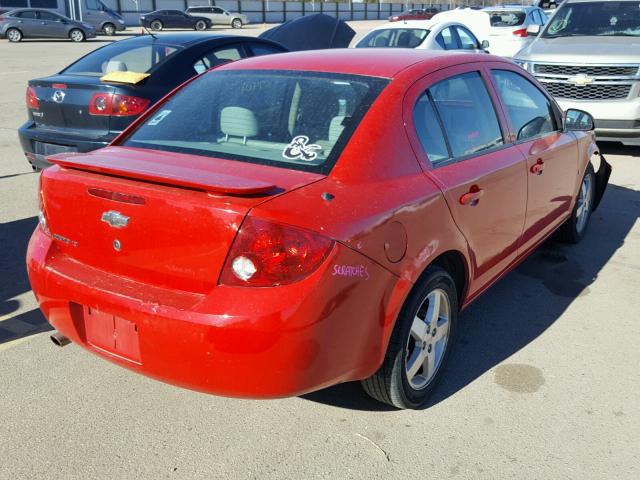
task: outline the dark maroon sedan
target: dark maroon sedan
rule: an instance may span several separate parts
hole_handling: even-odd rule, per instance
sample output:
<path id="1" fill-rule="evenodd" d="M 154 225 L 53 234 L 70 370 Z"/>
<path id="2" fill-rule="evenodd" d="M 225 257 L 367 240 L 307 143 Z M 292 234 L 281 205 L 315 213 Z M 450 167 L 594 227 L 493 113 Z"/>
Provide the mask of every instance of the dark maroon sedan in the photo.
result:
<path id="1" fill-rule="evenodd" d="M 412 9 L 402 13 L 388 17 L 390 22 L 404 20 L 426 20 L 430 19 L 440 11 L 436 8 L 428 8 L 424 9 Z"/>

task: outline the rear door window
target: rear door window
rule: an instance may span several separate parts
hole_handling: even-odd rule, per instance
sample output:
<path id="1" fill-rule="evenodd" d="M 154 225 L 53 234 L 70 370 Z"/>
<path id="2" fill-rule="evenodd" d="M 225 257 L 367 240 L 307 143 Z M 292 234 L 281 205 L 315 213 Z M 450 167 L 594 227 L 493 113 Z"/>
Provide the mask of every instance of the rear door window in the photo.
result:
<path id="1" fill-rule="evenodd" d="M 225 47 L 213 49 L 205 54 L 194 63 L 193 67 L 197 74 L 202 73 L 210 68 L 227 63 L 231 61 L 235 61 L 246 56 L 243 49 L 239 46 L 225 46 Z"/>
<path id="2" fill-rule="evenodd" d="M 504 144 L 501 128 L 490 96 L 479 72 L 470 72 L 451 77 L 437 83 L 428 89 L 428 94 L 432 100 L 436 112 L 448 140 L 450 155 L 454 159 L 464 157 L 495 148 Z M 432 123 L 431 128 L 437 132 L 437 126 Z"/>
<path id="3" fill-rule="evenodd" d="M 459 45 L 456 36 L 454 35 L 453 28 L 447 27 L 440 32 L 436 38 L 437 43 L 445 50 L 449 50 L 458 49 Z"/>
<path id="4" fill-rule="evenodd" d="M 519 74 L 509 70 L 493 70 L 492 75 L 500 96 L 509 116 L 518 142 L 545 135 L 558 130 L 558 125 L 552 104 L 544 94 L 531 82 Z"/>
<path id="5" fill-rule="evenodd" d="M 464 27 L 460 26 L 456 27 L 460 42 L 461 48 L 468 50 L 474 50 L 479 48 L 478 43 L 476 39 L 472 33 Z"/>
<path id="6" fill-rule="evenodd" d="M 286 52 L 282 48 L 274 46 L 263 44 L 256 43 L 252 43 L 250 46 L 252 52 L 254 56 L 258 56 Z"/>

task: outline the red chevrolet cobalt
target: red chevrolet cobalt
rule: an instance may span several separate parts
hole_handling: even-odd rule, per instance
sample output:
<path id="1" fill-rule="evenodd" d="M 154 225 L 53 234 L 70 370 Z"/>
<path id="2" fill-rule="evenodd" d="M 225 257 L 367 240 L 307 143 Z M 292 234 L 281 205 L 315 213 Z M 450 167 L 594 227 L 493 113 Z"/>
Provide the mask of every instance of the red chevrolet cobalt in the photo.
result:
<path id="1" fill-rule="evenodd" d="M 422 406 L 444 372 L 454 338 L 458 313 L 556 230 L 571 243 L 581 239 L 606 185 L 611 167 L 599 158 L 590 115 L 574 109 L 564 114 L 537 81 L 514 63 L 484 54 L 442 54 L 408 51 L 356 49 L 281 54 L 239 61 L 205 73 L 166 97 L 106 148 L 86 154 L 63 154 L 49 158 L 56 166 L 41 172 L 40 221 L 30 242 L 27 261 L 31 284 L 47 320 L 59 331 L 52 339 L 61 344 L 71 341 L 119 365 L 169 383 L 219 395 L 259 398 L 297 395 L 347 381 L 360 380 L 372 397 L 403 409 Z M 599 159 L 597 174 L 589 161 Z"/>

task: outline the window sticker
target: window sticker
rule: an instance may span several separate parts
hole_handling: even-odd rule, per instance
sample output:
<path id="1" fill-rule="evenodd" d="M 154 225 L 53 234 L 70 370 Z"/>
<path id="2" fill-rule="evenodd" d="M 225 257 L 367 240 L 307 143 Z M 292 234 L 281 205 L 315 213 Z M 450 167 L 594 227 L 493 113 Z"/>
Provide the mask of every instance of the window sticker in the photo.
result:
<path id="1" fill-rule="evenodd" d="M 309 138 L 304 135 L 300 135 L 293 138 L 289 145 L 285 148 L 282 154 L 283 157 L 290 160 L 314 161 L 317 157 L 317 153 L 314 151 L 322 149 L 321 145 L 313 144 L 309 144 Z"/>
<path id="2" fill-rule="evenodd" d="M 170 110 L 163 110 L 160 112 L 149 121 L 148 125 L 153 126 L 157 125 L 173 111 Z"/>

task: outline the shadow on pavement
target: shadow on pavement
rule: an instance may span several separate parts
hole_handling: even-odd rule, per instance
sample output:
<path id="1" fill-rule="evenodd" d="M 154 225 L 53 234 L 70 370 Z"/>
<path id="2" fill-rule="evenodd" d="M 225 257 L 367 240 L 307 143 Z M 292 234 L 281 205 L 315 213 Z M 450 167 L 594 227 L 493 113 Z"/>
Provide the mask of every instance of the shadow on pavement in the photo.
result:
<path id="1" fill-rule="evenodd" d="M 610 155 L 621 155 L 633 157 L 640 157 L 640 146 L 627 146 L 621 143 L 611 142 L 598 142 L 598 145 L 605 156 Z"/>
<path id="2" fill-rule="evenodd" d="M 37 223 L 37 216 L 28 218 L 0 224 L 0 244 L 2 248 L 2 254 L 0 258 L 0 306 L 0 318 L 11 315 L 19 309 L 20 303 L 13 298 L 31 290 L 27 275 L 25 260 L 28 241 Z M 52 329 L 37 308 L 33 310 L 0 321 L 0 343 L 15 339 L 43 331 Z"/>
<path id="3" fill-rule="evenodd" d="M 640 192 L 615 185 L 609 185 L 599 209 L 593 214 L 587 235 L 579 245 L 564 245 L 551 240 L 544 244 L 510 274 L 496 284 L 461 314 L 458 327 L 457 341 L 442 381 L 425 407 L 427 408 L 445 400 L 532 342 L 555 323 L 576 297 L 590 295 L 590 284 L 596 280 L 600 271 L 623 244 L 627 236 L 640 216 Z M 382 411 L 390 408 L 371 400 L 355 381 L 305 395 L 305 399 L 347 409 Z"/>

